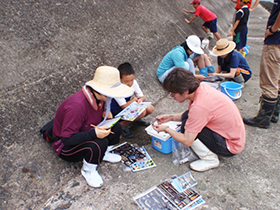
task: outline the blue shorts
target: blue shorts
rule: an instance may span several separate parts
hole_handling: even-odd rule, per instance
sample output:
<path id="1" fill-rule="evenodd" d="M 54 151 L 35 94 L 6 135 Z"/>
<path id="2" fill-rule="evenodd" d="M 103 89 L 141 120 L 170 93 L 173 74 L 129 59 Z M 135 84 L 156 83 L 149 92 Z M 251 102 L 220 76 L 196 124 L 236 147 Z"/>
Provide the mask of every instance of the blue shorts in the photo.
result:
<path id="1" fill-rule="evenodd" d="M 211 21 L 204 22 L 203 26 L 206 26 L 204 27 L 209 28 L 212 33 L 216 33 L 217 31 L 217 18 Z"/>
<path id="2" fill-rule="evenodd" d="M 245 30 L 238 32 L 234 37 L 233 35 L 233 40 L 236 44 L 236 49 L 239 50 L 246 46 L 247 41 L 247 37 L 248 29 L 247 27 Z"/>

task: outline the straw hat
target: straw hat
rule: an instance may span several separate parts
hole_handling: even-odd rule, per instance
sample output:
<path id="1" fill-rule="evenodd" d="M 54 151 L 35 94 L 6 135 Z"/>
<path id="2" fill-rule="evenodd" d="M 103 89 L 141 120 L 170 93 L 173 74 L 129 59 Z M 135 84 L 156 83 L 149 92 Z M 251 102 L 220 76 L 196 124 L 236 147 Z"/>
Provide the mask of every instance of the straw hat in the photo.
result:
<path id="1" fill-rule="evenodd" d="M 235 49 L 236 45 L 235 42 L 227 40 L 228 39 L 221 39 L 216 42 L 216 46 L 214 47 L 212 51 L 214 55 L 221 56 L 227 54 L 231 52 Z"/>
<path id="2" fill-rule="evenodd" d="M 129 87 L 128 86 L 121 83 L 120 78 L 120 74 L 118 69 L 110 66 L 101 66 L 96 69 L 93 80 L 88 81 L 85 85 L 90 87 L 94 90 L 108 97 L 114 98 L 121 97 L 128 97 L 132 95 L 133 94 L 133 90 Z"/>
<path id="3" fill-rule="evenodd" d="M 191 35 L 187 37 L 186 42 L 186 43 L 190 50 L 197 54 L 204 54 L 204 52 L 201 48 L 201 41 L 199 37 L 195 35 Z"/>

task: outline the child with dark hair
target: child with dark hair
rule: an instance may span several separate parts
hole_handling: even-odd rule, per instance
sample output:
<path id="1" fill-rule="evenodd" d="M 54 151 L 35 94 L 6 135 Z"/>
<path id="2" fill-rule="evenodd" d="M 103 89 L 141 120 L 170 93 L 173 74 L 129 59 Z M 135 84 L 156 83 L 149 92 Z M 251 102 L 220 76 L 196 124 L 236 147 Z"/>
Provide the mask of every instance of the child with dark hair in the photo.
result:
<path id="1" fill-rule="evenodd" d="M 185 20 L 188 24 L 189 23 L 193 22 L 199 15 L 205 22 L 202 26 L 203 31 L 207 34 L 207 37 L 209 40 L 214 38 L 213 35 L 213 33 L 217 40 L 219 40 L 221 37 L 217 30 L 217 18 L 216 14 L 211 11 L 202 5 L 201 6 L 200 0 L 193 0 L 193 1 L 189 3 L 194 6 L 195 11 L 190 11 L 184 8 L 183 11 L 187 13 L 194 14 L 191 20 L 188 20 L 186 17 Z"/>
<path id="2" fill-rule="evenodd" d="M 134 78 L 135 72 L 131 64 L 127 62 L 126 62 L 119 65 L 118 69 L 120 73 L 120 77 L 121 83 L 126 85 L 130 87 L 134 91 L 134 95 L 130 97 L 124 98 L 115 98 L 112 100 L 111 107 L 111 111 L 114 117 L 116 115 L 133 102 L 135 101 L 138 103 L 144 102 L 145 101 L 145 97 L 139 85 L 135 79 Z M 154 109 L 153 105 L 149 105 L 145 111 L 134 121 L 136 125 L 148 126 L 150 123 L 145 121 L 141 118 L 145 117 L 150 114 L 154 111 Z M 122 127 L 122 135 L 127 138 L 133 138 L 134 136 L 132 132 L 130 130 L 128 126 L 131 122 L 129 121 L 121 121 L 120 123 Z"/>
<path id="3" fill-rule="evenodd" d="M 153 128 L 158 132 L 164 132 L 169 134 L 177 141 L 191 148 L 197 154 L 200 159 L 190 163 L 190 168 L 196 171 L 202 172 L 219 166 L 219 160 L 218 156 L 233 156 L 241 152 L 245 148 L 246 136 L 245 127 L 238 108 L 230 98 L 224 94 L 206 84 L 202 84 L 196 79 L 192 73 L 180 67 L 176 67 L 166 78 L 163 84 L 164 89 L 168 91 L 175 100 L 181 103 L 188 101 L 188 108 L 185 112 L 159 115 L 156 118 L 158 124 L 152 124 Z M 181 121 L 181 133 L 163 124 L 169 121 Z"/>
<path id="4" fill-rule="evenodd" d="M 241 7 L 236 13 L 235 21 L 233 26 L 231 30 L 229 31 L 228 36 L 232 36 L 233 34 L 233 40 L 236 44 L 236 50 L 243 54 L 244 58 L 245 57 L 245 53 L 244 48 L 246 46 L 247 40 L 248 27 L 247 25 L 250 13 L 250 11 L 247 5 L 249 2 L 249 0 L 239 0 L 239 3 Z"/>

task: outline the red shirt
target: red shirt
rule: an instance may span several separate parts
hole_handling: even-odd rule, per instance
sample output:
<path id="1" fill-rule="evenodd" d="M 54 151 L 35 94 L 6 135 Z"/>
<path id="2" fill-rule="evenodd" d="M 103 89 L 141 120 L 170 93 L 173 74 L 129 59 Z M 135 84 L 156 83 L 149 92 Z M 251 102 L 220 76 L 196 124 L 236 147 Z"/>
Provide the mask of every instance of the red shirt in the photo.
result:
<path id="1" fill-rule="evenodd" d="M 196 9 L 195 15 L 198 16 L 199 16 L 206 22 L 214 20 L 217 18 L 216 14 L 212 12 L 208 9 L 202 5 L 199 5 Z"/>
<path id="2" fill-rule="evenodd" d="M 246 136 L 245 127 L 239 110 L 233 101 L 227 96 L 223 93 L 206 84 L 201 84 L 195 92 L 194 101 L 189 103 L 189 107 L 188 120 L 186 121 L 185 128 L 188 132 L 193 133 L 200 133 L 204 127 L 206 127 L 219 134 L 225 138 L 228 149 L 231 153 L 236 154 L 240 153 L 244 149 L 246 140 Z"/>
<path id="3" fill-rule="evenodd" d="M 239 0 L 237 0 L 235 8 L 237 10 L 241 9 L 241 7 L 239 3 Z M 249 9 L 251 6 L 252 0 L 250 0 L 248 4 L 247 5 Z"/>

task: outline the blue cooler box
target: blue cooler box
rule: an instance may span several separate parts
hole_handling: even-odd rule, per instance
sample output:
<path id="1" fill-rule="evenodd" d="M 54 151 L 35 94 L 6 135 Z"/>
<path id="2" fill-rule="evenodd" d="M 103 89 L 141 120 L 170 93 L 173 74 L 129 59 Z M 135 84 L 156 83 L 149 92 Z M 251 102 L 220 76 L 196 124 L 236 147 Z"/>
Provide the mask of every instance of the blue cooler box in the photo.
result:
<path id="1" fill-rule="evenodd" d="M 171 137 L 168 133 L 163 132 L 159 132 L 159 133 L 154 130 L 151 125 L 145 129 L 150 136 L 151 134 L 152 139 L 152 143 L 154 148 L 160 152 L 167 154 L 171 153 L 175 148 L 172 148 L 172 143 L 177 149 L 178 143 L 178 142 Z M 175 130 L 179 132 L 180 130 L 181 122 L 174 121 L 170 121 L 170 122 L 165 123 L 162 125 L 166 125 Z"/>

